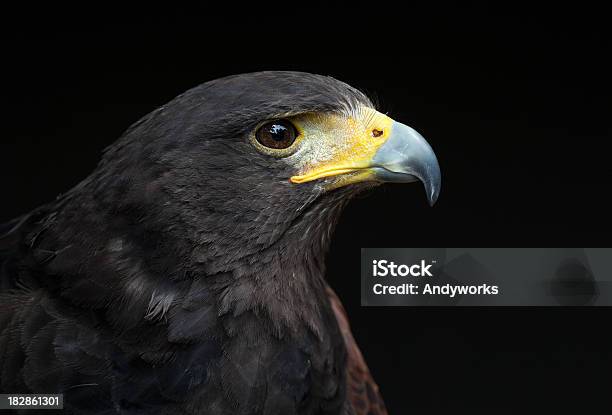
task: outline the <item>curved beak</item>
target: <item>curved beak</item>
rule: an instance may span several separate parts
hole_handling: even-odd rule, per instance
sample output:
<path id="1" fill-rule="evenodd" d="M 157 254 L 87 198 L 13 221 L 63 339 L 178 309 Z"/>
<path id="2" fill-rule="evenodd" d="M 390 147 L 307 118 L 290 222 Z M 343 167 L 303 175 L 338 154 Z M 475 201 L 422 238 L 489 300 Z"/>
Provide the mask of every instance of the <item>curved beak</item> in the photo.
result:
<path id="1" fill-rule="evenodd" d="M 326 188 L 331 189 L 365 181 L 392 182 L 408 183 L 420 180 L 424 185 L 429 203 L 433 205 L 438 197 L 441 185 L 441 174 L 437 159 L 432 149 L 422 136 L 413 129 L 373 110 L 363 112 L 367 115 L 365 121 L 358 122 L 351 118 L 347 119 L 340 116 L 327 115 L 327 123 L 335 126 L 337 133 L 324 135 L 323 142 L 316 143 L 333 156 L 322 163 L 315 161 L 297 175 L 290 177 L 290 183 L 298 184 L 326 178 L 333 178 L 328 181 Z"/>
<path id="2" fill-rule="evenodd" d="M 441 173 L 437 159 L 431 147 L 421 135 L 413 129 L 393 120 L 389 137 L 376 152 L 371 160 L 371 167 L 375 172 L 376 178 L 385 182 L 399 182 L 404 183 L 418 181 L 423 183 L 429 203 L 433 205 L 437 200 L 441 186 Z"/>

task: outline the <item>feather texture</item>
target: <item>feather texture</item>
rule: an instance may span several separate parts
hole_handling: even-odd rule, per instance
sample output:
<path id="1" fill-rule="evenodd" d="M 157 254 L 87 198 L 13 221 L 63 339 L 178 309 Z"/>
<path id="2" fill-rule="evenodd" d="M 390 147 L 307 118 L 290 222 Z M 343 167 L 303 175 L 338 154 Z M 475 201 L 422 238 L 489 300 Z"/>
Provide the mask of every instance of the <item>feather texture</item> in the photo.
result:
<path id="1" fill-rule="evenodd" d="M 361 189 L 358 185 L 325 193 L 313 183 L 294 187 L 287 182 L 290 166 L 256 152 L 248 143 L 248 134 L 259 122 L 282 115 L 309 112 L 351 112 L 361 105 L 371 105 L 363 94 L 333 78 L 293 72 L 267 72 L 229 77 L 204 84 L 185 93 L 138 121 L 113 145 L 107 149 L 101 163 L 89 177 L 59 199 L 0 227 L 0 391 L 4 393 L 64 393 L 67 414 L 317 414 L 364 413 L 358 399 L 365 400 L 367 409 L 384 408 L 352 337 L 336 296 L 331 296 L 324 280 L 324 258 L 335 222 L 347 201 Z"/>

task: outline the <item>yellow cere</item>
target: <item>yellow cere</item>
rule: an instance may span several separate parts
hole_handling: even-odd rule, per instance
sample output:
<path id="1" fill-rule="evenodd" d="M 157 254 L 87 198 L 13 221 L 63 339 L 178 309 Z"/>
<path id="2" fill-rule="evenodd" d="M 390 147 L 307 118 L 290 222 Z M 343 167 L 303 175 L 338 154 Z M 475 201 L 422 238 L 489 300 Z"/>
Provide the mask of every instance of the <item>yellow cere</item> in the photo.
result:
<path id="1" fill-rule="evenodd" d="M 303 183 L 330 176 L 347 175 L 339 180 L 335 185 L 343 185 L 354 182 L 366 180 L 373 175 L 370 170 L 372 158 L 391 133 L 393 120 L 387 116 L 371 108 L 362 108 L 352 115 L 348 116 L 337 114 L 308 114 L 296 117 L 295 121 L 299 128 L 305 135 L 303 145 L 305 152 L 301 154 L 295 154 L 296 159 L 302 167 L 300 174 L 290 178 L 291 183 Z M 307 160 L 302 154 L 309 154 Z"/>

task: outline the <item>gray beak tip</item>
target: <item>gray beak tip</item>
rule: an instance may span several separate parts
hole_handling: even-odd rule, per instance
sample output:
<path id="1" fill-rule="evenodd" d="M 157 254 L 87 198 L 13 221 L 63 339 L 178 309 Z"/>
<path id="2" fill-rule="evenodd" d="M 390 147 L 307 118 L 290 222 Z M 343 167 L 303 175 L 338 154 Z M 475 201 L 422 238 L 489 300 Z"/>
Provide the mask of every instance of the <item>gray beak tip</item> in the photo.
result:
<path id="1" fill-rule="evenodd" d="M 439 186 L 430 185 L 430 186 L 425 185 L 428 201 L 430 206 L 433 206 L 437 201 L 439 194 L 440 190 Z"/>
<path id="2" fill-rule="evenodd" d="M 401 123 L 394 122 L 392 133 L 388 140 L 377 152 L 373 160 L 374 164 L 380 167 L 379 176 L 383 181 L 394 182 L 409 182 L 419 179 L 424 185 L 428 201 L 431 206 L 435 204 L 439 196 L 441 185 L 441 177 L 440 168 L 435 153 L 423 137 L 413 129 Z"/>
<path id="3" fill-rule="evenodd" d="M 431 173 L 420 178 L 425 188 L 426 193 L 430 206 L 434 205 L 438 199 L 440 193 L 441 185 L 441 175 L 439 167 L 436 160 L 436 162 L 432 169 L 428 169 Z"/>

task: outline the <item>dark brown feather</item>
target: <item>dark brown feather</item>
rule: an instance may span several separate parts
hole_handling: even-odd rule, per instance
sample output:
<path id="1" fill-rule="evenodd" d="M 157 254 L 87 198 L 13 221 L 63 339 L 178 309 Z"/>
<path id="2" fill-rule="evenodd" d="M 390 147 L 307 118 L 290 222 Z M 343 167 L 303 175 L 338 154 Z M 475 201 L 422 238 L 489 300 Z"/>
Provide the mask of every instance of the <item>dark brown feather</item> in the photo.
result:
<path id="1" fill-rule="evenodd" d="M 333 290 L 327 285 L 327 294 L 345 342 L 347 353 L 347 364 L 346 368 L 347 380 L 347 397 L 351 404 L 355 415 L 386 415 L 388 414 L 379 389 L 372 376 L 360 350 L 352 334 L 346 312 L 341 302 Z"/>

